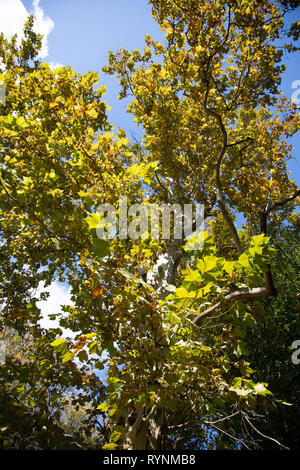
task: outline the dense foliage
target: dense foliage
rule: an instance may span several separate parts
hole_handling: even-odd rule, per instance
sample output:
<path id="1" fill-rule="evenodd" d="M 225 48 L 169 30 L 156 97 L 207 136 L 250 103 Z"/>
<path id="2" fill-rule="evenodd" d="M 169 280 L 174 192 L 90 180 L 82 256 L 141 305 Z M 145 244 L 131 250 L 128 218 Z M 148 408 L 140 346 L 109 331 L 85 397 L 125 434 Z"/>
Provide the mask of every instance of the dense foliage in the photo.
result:
<path id="1" fill-rule="evenodd" d="M 91 448 L 122 449 L 297 448 L 299 397 L 296 384 L 298 369 L 291 361 L 291 343 L 299 337 L 297 258 L 299 223 L 294 211 L 299 191 L 286 170 L 293 149 L 287 140 L 299 129 L 298 105 L 279 95 L 283 51 L 294 52 L 299 33 L 298 23 L 286 30 L 285 17 L 294 2 L 226 0 L 151 0 L 153 16 L 166 36 L 163 45 L 146 36 L 145 50 L 111 52 L 105 71 L 120 78 L 120 97 L 133 96 L 128 108 L 144 131 L 143 142 L 130 142 L 122 129 L 115 132 L 107 119 L 102 87 L 97 88 L 97 73 L 90 72 L 83 76 L 64 66 L 51 71 L 49 65 L 36 60 L 42 39 L 32 31 L 33 18 L 26 23 L 21 46 L 0 36 L 1 77 L 6 85 L 6 103 L 0 106 L 0 148 L 1 283 L 0 292 L 2 337 L 7 345 L 7 361 L 1 366 L 0 393 L 1 448 Z M 103 221 L 97 210 L 98 204 L 110 204 L 117 208 L 120 196 L 127 197 L 128 206 L 140 202 L 145 209 L 154 204 L 205 204 L 205 244 L 199 249 L 194 238 L 167 240 L 149 237 L 98 239 L 96 230 Z M 41 328 L 42 313 L 37 303 L 47 297 L 47 287 L 60 280 L 71 288 L 72 304 L 49 316 L 58 327 Z M 143 230 L 133 213 L 128 217 L 138 236 Z M 234 221 L 239 213 L 244 214 L 245 224 L 238 230 Z M 279 37 L 286 45 L 277 47 Z"/>

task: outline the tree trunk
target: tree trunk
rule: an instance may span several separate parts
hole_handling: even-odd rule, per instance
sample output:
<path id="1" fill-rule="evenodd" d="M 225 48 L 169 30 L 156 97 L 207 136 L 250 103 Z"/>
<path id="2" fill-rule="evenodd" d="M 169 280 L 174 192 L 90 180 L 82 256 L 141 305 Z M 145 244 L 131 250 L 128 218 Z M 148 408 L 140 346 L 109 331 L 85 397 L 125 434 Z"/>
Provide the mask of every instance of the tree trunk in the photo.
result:
<path id="1" fill-rule="evenodd" d="M 128 421 L 130 421 L 131 416 L 127 417 L 128 430 L 123 439 L 123 449 L 130 450 L 159 450 L 163 449 L 163 444 L 166 425 L 165 409 L 154 406 L 149 410 L 147 410 L 143 407 L 141 407 L 136 410 L 134 423 L 128 426 Z"/>
<path id="2" fill-rule="evenodd" d="M 125 424 L 127 431 L 122 440 L 122 448 L 128 450 L 163 450 L 167 428 L 166 409 L 155 405 L 148 409 L 141 406 L 136 408 L 134 412 L 128 412 L 125 418 Z M 168 286 L 175 285 L 176 275 L 178 264 L 182 256 L 182 252 L 178 246 L 174 244 L 169 244 L 165 253 L 159 256 L 157 261 L 153 268 L 153 270 L 147 273 L 146 278 L 147 283 L 153 286 L 157 293 L 159 299 L 164 300 L 169 293 Z"/>

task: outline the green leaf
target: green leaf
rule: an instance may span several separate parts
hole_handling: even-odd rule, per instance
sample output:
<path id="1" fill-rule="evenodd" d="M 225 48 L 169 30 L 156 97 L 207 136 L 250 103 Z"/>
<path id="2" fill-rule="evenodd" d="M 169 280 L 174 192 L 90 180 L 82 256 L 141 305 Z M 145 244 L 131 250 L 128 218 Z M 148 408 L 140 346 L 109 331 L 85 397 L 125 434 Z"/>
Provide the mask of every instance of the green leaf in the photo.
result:
<path id="1" fill-rule="evenodd" d="M 106 411 L 110 409 L 110 404 L 108 402 L 104 402 L 100 404 L 97 408 L 97 410 L 104 411 Z"/>
<path id="2" fill-rule="evenodd" d="M 197 294 L 197 297 L 203 297 L 205 296 L 214 288 L 215 284 L 211 282 L 208 282 L 204 287 L 200 288 Z"/>
<path id="3" fill-rule="evenodd" d="M 196 294 L 195 292 L 188 292 L 184 287 L 180 287 L 176 289 L 175 293 L 176 297 L 180 299 L 185 298 L 194 298 Z"/>
<path id="4" fill-rule="evenodd" d="M 225 402 L 225 400 L 221 397 L 216 397 L 213 402 L 214 405 L 218 408 L 222 408 L 224 406 Z"/>
<path id="5" fill-rule="evenodd" d="M 141 404 L 139 405 L 146 406 L 148 403 L 148 398 L 147 394 L 143 393 L 136 399 L 136 403 Z"/>
<path id="6" fill-rule="evenodd" d="M 49 344 L 53 347 L 54 347 L 55 351 L 64 353 L 63 352 L 67 351 L 67 345 L 66 340 L 60 338 Z"/>
<path id="7" fill-rule="evenodd" d="M 245 268 L 249 267 L 249 260 L 247 255 L 245 254 L 247 253 L 243 253 L 239 258 L 238 261 L 241 266 Z"/>
<path id="8" fill-rule="evenodd" d="M 109 253 L 107 240 L 100 239 L 97 234 L 97 229 L 104 226 L 104 221 L 102 216 L 98 213 L 94 213 L 84 219 L 87 223 L 89 227 L 89 231 L 90 235 L 93 245 L 93 250 L 97 258 L 101 259 L 109 255 Z"/>
<path id="9" fill-rule="evenodd" d="M 267 245 L 270 239 L 270 237 L 265 236 L 264 233 L 262 233 L 258 235 L 252 237 L 250 244 L 252 246 L 263 245 Z"/>
<path id="10" fill-rule="evenodd" d="M 234 270 L 234 268 L 235 262 L 233 261 L 229 261 L 225 260 L 223 264 L 223 268 L 227 274 L 231 274 Z"/>
<path id="11" fill-rule="evenodd" d="M 88 345 L 89 351 L 92 354 L 97 354 L 95 353 L 101 354 L 101 351 L 98 344 L 98 340 L 95 340 Z"/>
<path id="12" fill-rule="evenodd" d="M 107 240 L 99 239 L 96 232 L 96 229 L 91 229 L 90 232 L 91 237 L 93 245 L 93 250 L 96 256 L 96 257 L 101 259 L 109 255 L 108 244 Z"/>
<path id="13" fill-rule="evenodd" d="M 272 392 L 271 392 L 267 389 L 265 385 L 268 385 L 263 383 L 262 383 L 258 383 L 254 385 L 254 389 L 257 394 L 265 396 L 266 395 L 272 395 Z"/>
<path id="14" fill-rule="evenodd" d="M 106 444 L 102 446 L 102 449 L 105 450 L 115 450 L 117 448 L 117 444 L 115 443 L 108 443 L 110 444 Z"/>
<path id="15" fill-rule="evenodd" d="M 187 241 L 183 248 L 186 252 L 200 250 L 203 246 L 203 233 L 204 232 L 200 231 L 191 236 Z"/>
<path id="16" fill-rule="evenodd" d="M 21 129 L 24 129 L 28 127 L 28 125 L 23 116 L 21 116 L 17 118 L 16 122 L 17 126 Z"/>
<path id="17" fill-rule="evenodd" d="M 88 361 L 88 355 L 86 351 L 85 350 L 81 350 L 77 355 L 77 356 L 81 362 L 85 362 Z"/>
<path id="18" fill-rule="evenodd" d="M 66 363 L 67 362 L 74 359 L 75 355 L 73 352 L 69 351 L 67 353 L 63 355 L 62 362 L 62 363 Z"/>
<path id="19" fill-rule="evenodd" d="M 235 390 L 241 385 L 242 381 L 242 377 L 235 377 L 232 382 L 233 384 L 233 389 Z"/>
<path id="20" fill-rule="evenodd" d="M 122 433 L 118 431 L 114 431 L 111 435 L 110 438 L 112 442 L 118 442 L 120 439 L 122 435 Z"/>
<path id="21" fill-rule="evenodd" d="M 188 282 L 201 282 L 203 279 L 199 271 L 196 271 L 190 270 L 188 274 L 185 276 L 184 280 Z"/>
<path id="22" fill-rule="evenodd" d="M 140 163 L 136 163 L 126 169 L 126 173 L 129 177 L 134 178 L 145 178 L 146 175 L 152 174 L 157 170 L 158 166 L 158 162 L 155 161 L 148 164 Z"/>
<path id="23" fill-rule="evenodd" d="M 83 219 L 87 222 L 87 223 L 89 227 L 89 230 L 96 229 L 102 226 L 103 224 L 103 217 L 98 213 L 93 213 L 95 214 L 91 214 L 87 217 Z"/>
<path id="24" fill-rule="evenodd" d="M 89 339 L 94 337 L 98 334 L 95 332 L 91 332 L 93 333 L 89 333 L 84 335 L 81 335 L 87 339 Z"/>
<path id="25" fill-rule="evenodd" d="M 86 111 L 87 115 L 93 119 L 96 119 L 97 118 L 99 114 L 98 111 L 92 108 L 92 109 Z"/>
<path id="26" fill-rule="evenodd" d="M 167 315 L 168 319 L 171 323 L 180 324 L 182 323 L 182 321 L 178 316 L 173 313 L 169 311 Z"/>

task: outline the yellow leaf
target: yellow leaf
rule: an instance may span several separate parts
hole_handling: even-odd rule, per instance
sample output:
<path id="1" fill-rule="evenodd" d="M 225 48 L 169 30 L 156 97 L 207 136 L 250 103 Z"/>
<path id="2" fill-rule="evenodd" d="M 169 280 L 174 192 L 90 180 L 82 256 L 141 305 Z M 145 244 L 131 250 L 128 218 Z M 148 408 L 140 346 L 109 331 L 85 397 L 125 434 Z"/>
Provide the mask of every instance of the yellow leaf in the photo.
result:
<path id="1" fill-rule="evenodd" d="M 86 112 L 88 116 L 94 119 L 96 119 L 98 116 L 98 112 L 94 109 L 93 108 L 91 109 Z"/>

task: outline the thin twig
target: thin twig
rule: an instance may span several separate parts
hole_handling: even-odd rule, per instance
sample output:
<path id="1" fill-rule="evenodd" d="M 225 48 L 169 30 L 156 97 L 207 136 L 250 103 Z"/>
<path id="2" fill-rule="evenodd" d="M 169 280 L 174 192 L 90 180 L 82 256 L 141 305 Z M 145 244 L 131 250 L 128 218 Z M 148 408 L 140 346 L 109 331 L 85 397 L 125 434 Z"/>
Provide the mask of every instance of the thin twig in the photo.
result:
<path id="1" fill-rule="evenodd" d="M 242 412 L 243 415 L 246 420 L 253 429 L 261 436 L 265 438 L 274 442 L 280 446 L 286 449 L 286 450 L 290 450 L 289 448 L 285 446 L 275 439 L 265 435 L 258 430 L 251 422 L 245 413 Z"/>
<path id="2" fill-rule="evenodd" d="M 233 436 L 227 432 L 218 427 L 213 424 L 210 424 L 208 425 L 214 428 L 218 431 L 226 435 L 230 438 L 239 442 L 243 445 L 249 450 L 251 449 L 246 445 L 244 441 L 237 438 Z"/>
<path id="3" fill-rule="evenodd" d="M 228 416 L 226 416 L 223 418 L 219 419 L 215 421 L 204 421 L 205 424 L 209 425 L 214 424 L 227 420 L 240 413 L 240 410 L 239 410 L 234 413 Z"/>

